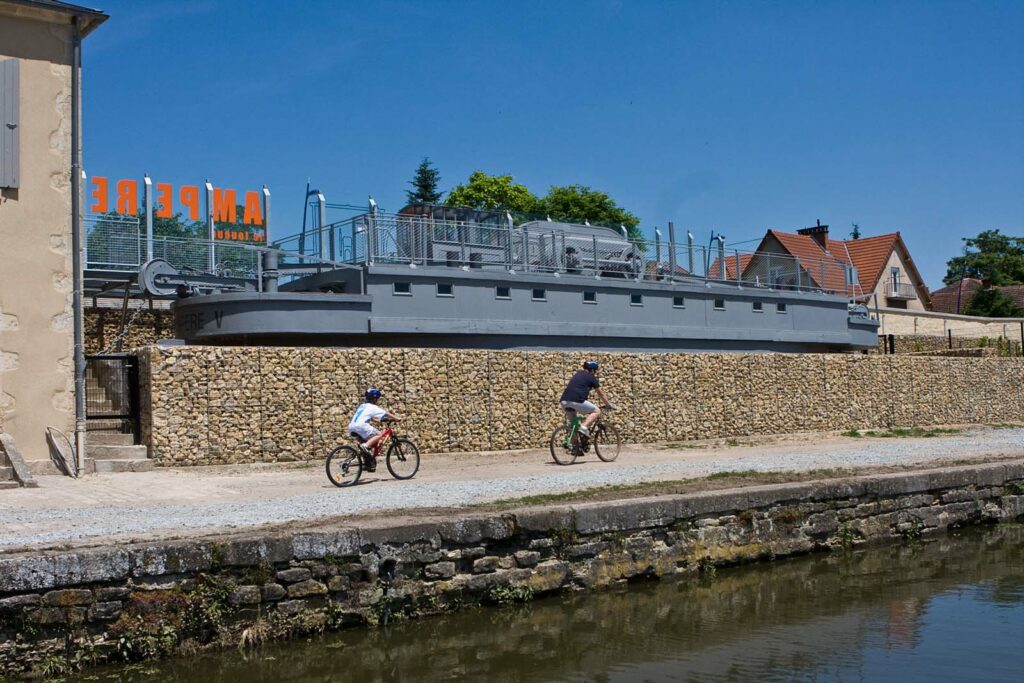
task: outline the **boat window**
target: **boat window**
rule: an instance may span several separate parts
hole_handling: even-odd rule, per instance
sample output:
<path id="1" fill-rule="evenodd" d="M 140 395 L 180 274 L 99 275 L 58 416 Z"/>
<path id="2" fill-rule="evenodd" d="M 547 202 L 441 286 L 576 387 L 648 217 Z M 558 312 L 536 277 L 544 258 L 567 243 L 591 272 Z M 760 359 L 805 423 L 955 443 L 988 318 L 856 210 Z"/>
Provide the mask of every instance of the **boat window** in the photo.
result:
<path id="1" fill-rule="evenodd" d="M 583 302 L 586 303 L 597 304 L 597 296 L 596 291 L 586 290 L 583 293 Z"/>
<path id="2" fill-rule="evenodd" d="M 496 299 L 511 299 L 510 287 L 506 286 L 496 286 Z"/>
<path id="3" fill-rule="evenodd" d="M 725 300 L 720 298 L 714 300 L 714 308 L 717 310 L 725 310 Z"/>
<path id="4" fill-rule="evenodd" d="M 546 301 L 546 290 L 541 288 L 534 288 L 532 291 L 532 299 L 535 301 Z"/>
<path id="5" fill-rule="evenodd" d="M 453 297 L 453 287 L 452 283 L 437 283 L 437 296 L 442 297 Z"/>
<path id="6" fill-rule="evenodd" d="M 787 311 L 787 304 L 783 303 L 779 303 L 775 306 L 777 306 L 777 312 L 780 313 L 786 313 Z"/>
<path id="7" fill-rule="evenodd" d="M 640 294 L 631 294 L 630 299 L 630 305 L 635 306 L 643 306 L 643 296 Z"/>
<path id="8" fill-rule="evenodd" d="M 673 297 L 673 308 L 685 308 L 685 301 L 684 297 L 680 296 L 675 296 L 677 297 Z"/>
<path id="9" fill-rule="evenodd" d="M 408 296 L 411 295 L 411 284 L 408 282 L 393 282 L 393 295 L 404 295 Z"/>
<path id="10" fill-rule="evenodd" d="M 763 312 L 763 302 L 758 301 L 754 301 L 753 304 L 753 311 L 756 312 Z"/>

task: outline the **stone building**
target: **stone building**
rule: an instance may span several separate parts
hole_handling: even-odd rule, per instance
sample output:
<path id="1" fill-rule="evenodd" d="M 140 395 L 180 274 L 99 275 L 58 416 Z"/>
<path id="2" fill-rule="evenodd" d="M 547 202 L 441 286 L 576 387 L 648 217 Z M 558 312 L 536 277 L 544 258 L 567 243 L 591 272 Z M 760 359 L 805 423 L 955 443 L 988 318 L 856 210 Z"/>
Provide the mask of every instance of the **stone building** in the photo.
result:
<path id="1" fill-rule="evenodd" d="M 108 18 L 102 12 L 53 0 L 0 0 L 0 213 L 0 243 L 5 251 L 0 267 L 0 432 L 11 433 L 28 461 L 47 459 L 45 432 L 47 425 L 69 430 L 74 424 L 72 219 L 73 119 L 80 106 L 74 72 L 79 41 Z"/>

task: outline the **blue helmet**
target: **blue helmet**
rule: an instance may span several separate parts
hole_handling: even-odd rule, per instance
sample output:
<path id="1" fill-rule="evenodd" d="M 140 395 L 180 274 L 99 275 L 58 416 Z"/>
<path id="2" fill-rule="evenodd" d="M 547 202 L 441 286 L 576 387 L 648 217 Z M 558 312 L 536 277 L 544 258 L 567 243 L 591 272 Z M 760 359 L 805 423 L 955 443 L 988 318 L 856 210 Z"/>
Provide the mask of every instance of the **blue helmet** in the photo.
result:
<path id="1" fill-rule="evenodd" d="M 583 368 L 586 370 L 594 371 L 598 370 L 599 366 L 597 362 L 592 360 L 588 360 L 583 363 Z"/>
<path id="2" fill-rule="evenodd" d="M 378 399 L 382 396 L 382 392 L 375 388 L 369 388 L 365 393 L 365 398 L 369 400 L 374 400 Z"/>

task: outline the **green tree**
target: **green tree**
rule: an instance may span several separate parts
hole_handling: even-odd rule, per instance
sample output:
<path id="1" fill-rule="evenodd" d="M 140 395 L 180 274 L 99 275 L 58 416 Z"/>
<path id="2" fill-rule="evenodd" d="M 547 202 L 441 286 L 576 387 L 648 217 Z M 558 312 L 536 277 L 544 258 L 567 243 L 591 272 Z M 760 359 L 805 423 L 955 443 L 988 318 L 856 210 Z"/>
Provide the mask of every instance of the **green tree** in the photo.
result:
<path id="1" fill-rule="evenodd" d="M 153 233 L 155 238 L 200 239 L 207 239 L 207 229 L 205 223 L 198 221 L 186 221 L 180 212 L 169 218 L 154 216 L 153 223 Z M 145 213 L 141 209 L 139 213 L 140 231 L 145 232 Z"/>
<path id="2" fill-rule="evenodd" d="M 472 173 L 466 183 L 455 186 L 448 194 L 444 204 L 451 206 L 460 206 L 485 210 L 500 210 L 524 213 L 536 212 L 538 200 L 525 186 L 514 182 L 513 176 L 509 175 L 492 176 L 478 170 Z"/>
<path id="3" fill-rule="evenodd" d="M 998 289 L 994 288 L 986 288 L 978 291 L 970 300 L 965 310 L 965 314 L 974 316 L 993 317 L 999 318 L 1004 317 L 1024 317 L 1024 310 L 1014 300 Z"/>
<path id="4" fill-rule="evenodd" d="M 407 190 L 407 203 L 412 204 L 422 203 L 427 204 L 437 204 L 441 200 L 443 193 L 437 189 L 440 181 L 440 173 L 433 165 L 429 158 L 424 157 L 416 170 L 414 177 L 408 184 L 412 186 L 413 190 Z"/>
<path id="5" fill-rule="evenodd" d="M 565 186 L 553 186 L 549 189 L 548 194 L 539 201 L 538 211 L 546 214 L 555 220 L 579 223 L 586 221 L 596 225 L 616 226 L 623 225 L 627 228 L 631 239 L 641 241 L 643 237 L 639 229 L 639 218 L 618 205 L 608 194 L 580 184 L 574 184 Z"/>
<path id="6" fill-rule="evenodd" d="M 861 236 L 861 231 L 858 223 L 852 223 L 852 230 L 850 235 L 853 240 L 858 240 Z"/>
<path id="7" fill-rule="evenodd" d="M 970 277 L 983 280 L 987 286 L 1000 286 L 1024 283 L 1024 237 L 1013 237 L 1001 234 L 998 229 L 984 231 L 972 238 L 964 238 L 965 246 L 965 254 L 950 259 L 947 263 L 947 274 L 944 279 L 945 284 L 951 284 L 963 277 Z"/>

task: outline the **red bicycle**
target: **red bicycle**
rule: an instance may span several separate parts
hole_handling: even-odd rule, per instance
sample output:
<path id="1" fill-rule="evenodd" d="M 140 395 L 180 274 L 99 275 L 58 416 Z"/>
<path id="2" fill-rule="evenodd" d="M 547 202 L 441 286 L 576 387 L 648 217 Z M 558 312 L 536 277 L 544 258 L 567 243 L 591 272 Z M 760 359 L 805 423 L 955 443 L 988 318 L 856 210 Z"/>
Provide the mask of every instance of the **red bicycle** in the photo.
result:
<path id="1" fill-rule="evenodd" d="M 400 480 L 411 479 L 418 471 L 420 460 L 418 448 L 409 439 L 397 436 L 392 421 L 384 420 L 386 425 L 382 437 L 372 448 L 372 458 L 375 462 L 380 456 L 385 446 L 387 446 L 385 461 L 388 470 L 393 477 Z M 328 454 L 325 465 L 327 477 L 337 487 L 347 487 L 357 483 L 363 471 L 371 465 L 371 456 L 366 454 L 361 448 L 348 445 L 342 445 L 335 448 Z M 354 432 L 350 434 L 359 444 L 365 440 Z"/>

